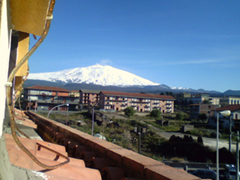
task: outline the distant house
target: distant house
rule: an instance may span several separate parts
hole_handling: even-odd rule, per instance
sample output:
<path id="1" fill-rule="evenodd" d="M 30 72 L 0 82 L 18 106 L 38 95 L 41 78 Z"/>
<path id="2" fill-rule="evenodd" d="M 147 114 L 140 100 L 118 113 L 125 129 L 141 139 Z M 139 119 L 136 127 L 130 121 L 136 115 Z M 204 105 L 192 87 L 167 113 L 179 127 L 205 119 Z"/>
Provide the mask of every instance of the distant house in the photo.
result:
<path id="1" fill-rule="evenodd" d="M 190 103 L 194 104 L 198 104 L 207 103 L 214 105 L 219 105 L 220 103 L 220 98 L 216 97 L 212 97 L 208 95 L 210 94 L 203 93 L 199 93 L 201 94 L 195 94 L 191 95 L 191 97 L 184 98 Z"/>
<path id="2" fill-rule="evenodd" d="M 72 97 L 78 97 L 79 99 L 80 95 L 80 92 L 77 90 L 72 90 L 70 91 L 69 92 L 69 96 Z"/>
<path id="3" fill-rule="evenodd" d="M 24 88 L 24 98 L 27 103 L 25 108 L 28 109 L 46 110 L 50 110 L 54 107 L 61 104 L 69 104 L 69 107 L 65 106 L 61 106 L 55 110 L 66 111 L 67 109 L 71 111 L 78 110 L 79 106 L 79 97 L 75 91 L 71 91 L 61 88 L 57 87 L 39 86 L 32 86 L 30 87 Z"/>
<path id="4" fill-rule="evenodd" d="M 217 113 L 221 112 L 219 111 L 230 110 L 231 112 L 231 114 L 232 118 L 231 116 L 233 123 L 233 127 L 239 130 L 240 130 L 240 105 L 228 105 L 217 109 L 216 110 L 214 114 L 215 119 L 217 117 Z M 223 122 L 221 123 L 224 124 L 224 127 L 228 128 L 229 124 L 229 118 L 231 117 L 226 117 L 219 115 L 219 120 Z"/>
<path id="5" fill-rule="evenodd" d="M 200 114 L 206 114 L 207 117 L 210 117 L 214 115 L 214 111 L 218 108 L 220 107 L 220 105 L 208 104 L 191 104 L 190 107 L 190 118 L 193 119 L 197 119 Z"/>
<path id="6" fill-rule="evenodd" d="M 183 98 L 190 98 L 191 97 L 191 93 L 185 92 L 183 92 Z"/>
<path id="7" fill-rule="evenodd" d="M 221 97 L 220 99 L 220 103 L 222 106 L 229 105 L 240 105 L 240 97 L 237 97 L 229 96 L 227 97 Z"/>
<path id="8" fill-rule="evenodd" d="M 174 111 L 174 100 L 175 100 L 172 96 L 162 95 L 149 94 L 141 93 L 128 93 L 124 92 L 106 91 L 101 91 L 100 94 L 100 102 L 99 100 L 100 109 L 105 110 L 109 110 L 118 111 L 123 110 L 128 107 L 133 107 L 136 111 L 143 112 L 148 112 L 154 110 L 152 109 L 157 109 L 161 110 L 162 113 L 173 113 Z"/>
<path id="9" fill-rule="evenodd" d="M 99 95 L 100 91 L 96 90 L 92 90 L 82 89 L 79 91 L 80 95 L 79 99 L 80 105 L 80 106 L 85 107 L 83 106 L 95 105 L 99 105 Z"/>

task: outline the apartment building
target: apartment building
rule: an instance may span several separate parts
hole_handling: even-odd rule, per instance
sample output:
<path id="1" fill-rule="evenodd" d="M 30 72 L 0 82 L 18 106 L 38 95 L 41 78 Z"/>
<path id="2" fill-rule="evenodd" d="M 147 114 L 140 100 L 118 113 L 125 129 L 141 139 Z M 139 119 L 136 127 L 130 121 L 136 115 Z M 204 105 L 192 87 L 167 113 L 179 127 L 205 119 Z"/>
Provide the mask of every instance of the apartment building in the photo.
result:
<path id="1" fill-rule="evenodd" d="M 100 94 L 100 102 L 99 100 L 100 109 L 105 110 L 111 110 L 118 111 L 123 110 L 128 107 L 133 107 L 136 111 L 143 112 L 147 111 L 148 112 L 154 110 L 152 109 L 157 109 L 161 110 L 162 113 L 173 113 L 174 111 L 174 100 L 175 100 L 172 96 L 162 95 L 149 94 L 139 93 L 128 93 L 124 92 L 106 91 L 101 91 Z"/>
<path id="2" fill-rule="evenodd" d="M 206 101 L 211 104 L 214 105 L 219 105 L 220 103 L 220 98 L 218 97 L 212 97 L 208 94 L 204 93 L 199 93 L 201 94 L 194 94 L 190 96 L 192 97 L 188 97 L 186 98 L 189 103 L 191 102 L 193 104 L 200 104 L 205 102 L 203 101 Z"/>
<path id="3" fill-rule="evenodd" d="M 206 114 L 208 118 L 209 117 L 210 117 L 214 115 L 214 111 L 218 108 L 220 107 L 220 105 L 210 104 L 191 104 L 190 107 L 190 118 L 193 119 L 197 119 L 200 114 Z"/>
<path id="4" fill-rule="evenodd" d="M 220 99 L 220 103 L 222 106 L 229 105 L 239 105 L 240 103 L 240 97 L 237 97 L 230 96 L 226 97 L 221 97 Z"/>
<path id="5" fill-rule="evenodd" d="M 77 90 L 73 90 L 69 92 L 69 96 L 74 97 L 75 97 L 79 98 L 80 96 L 80 92 Z"/>
<path id="6" fill-rule="evenodd" d="M 214 117 L 216 118 L 217 117 L 217 113 L 218 113 L 225 110 L 229 110 L 231 111 L 231 115 L 232 123 L 233 128 L 240 130 L 240 104 L 236 105 L 227 105 L 223 107 L 218 108 L 214 113 Z M 229 126 L 229 118 L 231 117 L 225 117 L 220 114 L 219 113 L 220 126 L 221 124 L 224 128 L 228 128 Z"/>
<path id="7" fill-rule="evenodd" d="M 213 105 L 219 105 L 220 103 L 220 98 L 218 97 L 209 97 L 209 102 Z"/>
<path id="8" fill-rule="evenodd" d="M 71 91 L 61 88 L 57 87 L 39 86 L 32 86 L 24 89 L 24 99 L 26 103 L 25 108 L 26 109 L 48 110 L 49 110 L 58 105 L 65 104 L 69 104 L 69 106 L 62 106 L 58 108 L 55 109 L 57 110 L 64 111 L 68 110 L 67 109 L 71 111 L 78 110 L 79 106 L 79 97 L 77 92 L 75 91 Z"/>
<path id="9" fill-rule="evenodd" d="M 96 90 L 92 90 L 82 89 L 79 91 L 80 95 L 80 100 L 79 98 L 80 106 L 82 107 L 90 105 L 99 105 L 99 95 L 100 91 Z"/>

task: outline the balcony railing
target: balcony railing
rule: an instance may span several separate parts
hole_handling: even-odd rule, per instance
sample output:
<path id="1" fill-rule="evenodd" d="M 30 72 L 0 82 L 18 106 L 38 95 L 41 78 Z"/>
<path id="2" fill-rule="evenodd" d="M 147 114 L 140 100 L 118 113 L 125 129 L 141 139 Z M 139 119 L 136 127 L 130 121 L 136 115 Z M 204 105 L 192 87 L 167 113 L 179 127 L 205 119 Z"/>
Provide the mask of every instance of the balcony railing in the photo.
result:
<path id="1" fill-rule="evenodd" d="M 127 102 L 127 100 L 117 99 L 105 99 L 105 101 L 118 102 Z"/>

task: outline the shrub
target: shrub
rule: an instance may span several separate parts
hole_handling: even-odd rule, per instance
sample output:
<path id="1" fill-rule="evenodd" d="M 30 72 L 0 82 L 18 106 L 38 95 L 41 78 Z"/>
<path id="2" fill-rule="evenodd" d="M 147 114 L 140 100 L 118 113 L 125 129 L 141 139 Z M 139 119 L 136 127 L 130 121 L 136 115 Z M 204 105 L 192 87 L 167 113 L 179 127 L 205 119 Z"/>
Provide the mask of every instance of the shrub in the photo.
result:
<path id="1" fill-rule="evenodd" d="M 156 119 L 161 117 L 161 111 L 159 109 L 155 109 L 150 112 L 150 116 L 155 118 Z"/>
<path id="2" fill-rule="evenodd" d="M 130 117 L 134 115 L 135 111 L 133 108 L 134 107 L 126 107 L 128 108 L 124 109 L 124 112 L 127 117 Z"/>
<path id="3" fill-rule="evenodd" d="M 184 114 L 182 112 L 178 112 L 176 115 L 176 119 L 179 120 L 183 120 L 184 118 Z"/>

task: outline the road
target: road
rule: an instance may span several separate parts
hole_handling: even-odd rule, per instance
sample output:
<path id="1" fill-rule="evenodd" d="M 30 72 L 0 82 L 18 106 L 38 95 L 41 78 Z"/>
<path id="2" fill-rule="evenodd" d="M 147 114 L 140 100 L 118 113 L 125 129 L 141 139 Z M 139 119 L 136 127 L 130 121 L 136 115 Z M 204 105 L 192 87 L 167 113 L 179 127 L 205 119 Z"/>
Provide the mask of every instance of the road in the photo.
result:
<path id="1" fill-rule="evenodd" d="M 150 126 L 154 129 L 155 129 L 157 134 L 164 138 L 168 139 L 173 135 L 178 136 L 183 138 L 186 134 L 178 132 L 167 132 L 161 129 L 154 127 L 153 126 L 148 124 L 148 126 Z M 216 149 L 216 138 L 212 138 L 202 137 L 204 146 L 208 146 L 213 149 Z M 229 147 L 229 142 L 226 140 L 220 140 L 220 138 L 218 143 L 219 149 L 224 147 L 228 149 Z M 236 144 L 233 144 L 232 142 L 231 146 L 232 152 L 235 152 L 236 150 Z M 197 141 L 197 136 L 191 135 L 195 141 L 196 139 Z"/>

